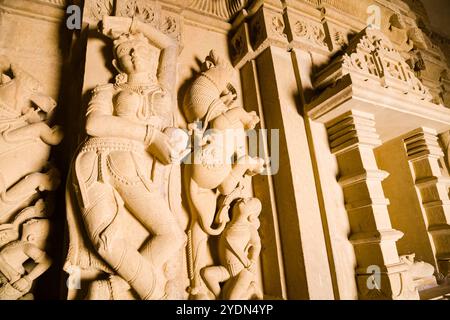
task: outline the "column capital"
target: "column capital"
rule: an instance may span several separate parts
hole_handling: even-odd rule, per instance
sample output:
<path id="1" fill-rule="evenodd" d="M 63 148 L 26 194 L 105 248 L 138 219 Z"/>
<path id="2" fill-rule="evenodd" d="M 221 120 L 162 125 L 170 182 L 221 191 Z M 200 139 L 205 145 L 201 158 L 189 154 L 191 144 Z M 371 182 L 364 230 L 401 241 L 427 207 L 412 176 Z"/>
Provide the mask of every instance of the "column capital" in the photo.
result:
<path id="1" fill-rule="evenodd" d="M 430 157 L 439 158 L 444 155 L 438 141 L 437 131 L 429 128 L 423 128 L 423 127 L 412 131 L 406 135 L 406 137 L 404 140 L 406 150 L 409 161 L 417 161 L 421 160 L 426 157 Z"/>
<path id="2" fill-rule="evenodd" d="M 268 2 L 264 1 L 259 4 L 259 6 L 250 7 L 246 16 L 237 22 L 230 40 L 231 59 L 234 66 L 240 69 L 246 62 L 255 58 L 262 52 L 269 47 L 273 46 L 287 49 L 289 45 L 288 37 L 286 33 L 286 25 L 283 13 L 282 7 L 276 6 L 277 1 Z"/>
<path id="3" fill-rule="evenodd" d="M 375 127 L 375 119 L 372 114 L 354 110 L 350 110 L 327 123 L 326 126 L 331 150 L 333 154 L 337 154 L 362 146 L 374 148 L 382 144 L 381 143 Z"/>

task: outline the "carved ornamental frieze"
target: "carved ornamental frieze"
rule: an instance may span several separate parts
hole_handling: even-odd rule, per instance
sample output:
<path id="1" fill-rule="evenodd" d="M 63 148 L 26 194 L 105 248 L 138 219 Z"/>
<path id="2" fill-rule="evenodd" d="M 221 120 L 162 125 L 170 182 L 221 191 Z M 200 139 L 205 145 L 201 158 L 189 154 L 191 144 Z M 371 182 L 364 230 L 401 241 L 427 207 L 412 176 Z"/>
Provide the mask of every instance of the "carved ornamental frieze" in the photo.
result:
<path id="1" fill-rule="evenodd" d="M 332 62 L 319 73 L 316 79 L 316 87 L 323 88 L 333 85 L 347 75 L 356 81 L 360 80 L 363 81 L 375 82 L 380 86 L 392 89 L 404 94 L 414 95 L 421 100 L 431 101 L 431 96 L 428 90 L 416 76 L 414 72 L 401 55 L 393 46 L 388 38 L 379 31 L 375 30 L 367 29 L 354 37 L 342 56 Z"/>

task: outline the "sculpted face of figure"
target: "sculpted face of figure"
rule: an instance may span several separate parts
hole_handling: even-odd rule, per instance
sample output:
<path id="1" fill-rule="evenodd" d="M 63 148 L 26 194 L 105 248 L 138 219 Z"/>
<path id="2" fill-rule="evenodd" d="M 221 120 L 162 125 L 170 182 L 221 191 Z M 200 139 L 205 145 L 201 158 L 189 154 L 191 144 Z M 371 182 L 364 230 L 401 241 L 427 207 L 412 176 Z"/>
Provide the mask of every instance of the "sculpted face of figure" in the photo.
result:
<path id="1" fill-rule="evenodd" d="M 42 249 L 44 249 L 50 230 L 50 221 L 43 219 L 33 219 L 23 224 L 22 235 L 22 241 L 26 241 L 33 244 Z"/>
<path id="2" fill-rule="evenodd" d="M 238 202 L 235 208 L 235 212 L 233 214 L 237 220 L 246 220 L 251 223 L 259 223 L 258 218 L 260 214 L 262 207 L 261 202 L 256 198 L 246 198 L 248 199 L 243 199 Z"/>
<path id="3" fill-rule="evenodd" d="M 117 60 L 119 69 L 123 72 L 129 75 L 147 73 L 152 77 L 156 76 L 157 67 L 159 60 L 159 50 L 151 45 L 145 37 L 141 35 L 129 35 L 127 36 L 123 36 L 115 41 L 115 53 Z"/>

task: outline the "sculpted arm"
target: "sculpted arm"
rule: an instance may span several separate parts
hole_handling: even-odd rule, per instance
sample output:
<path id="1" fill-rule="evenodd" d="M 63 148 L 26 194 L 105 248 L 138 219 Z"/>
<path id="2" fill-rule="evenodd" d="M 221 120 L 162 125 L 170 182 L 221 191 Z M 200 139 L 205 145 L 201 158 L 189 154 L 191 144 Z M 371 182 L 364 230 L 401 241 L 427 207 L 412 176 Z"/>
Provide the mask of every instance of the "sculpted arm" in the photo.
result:
<path id="1" fill-rule="evenodd" d="M 126 119 L 118 117 L 113 115 L 113 97 L 114 89 L 111 85 L 97 87 L 93 92 L 93 96 L 89 104 L 86 123 L 86 130 L 89 135 L 95 137 L 117 137 L 128 138 L 139 141 L 143 141 L 146 133 L 146 125 L 137 125 Z"/>
<path id="2" fill-rule="evenodd" d="M 114 37 L 123 33 L 141 33 L 148 38 L 150 42 L 160 49 L 161 53 L 157 76 L 161 86 L 169 92 L 173 93 L 176 79 L 176 74 L 178 50 L 177 42 L 159 30 L 148 24 L 142 22 L 138 20 L 124 17 L 105 17 L 103 20 L 102 30 L 104 34 Z"/>
<path id="3" fill-rule="evenodd" d="M 159 64 L 157 76 L 161 86 L 170 92 L 173 92 L 176 79 L 176 74 L 178 50 L 176 42 L 171 38 L 148 24 L 141 22 L 137 19 L 133 19 L 130 29 L 132 33 L 137 32 L 141 32 L 155 45 L 161 49 L 160 64 Z"/>
<path id="4" fill-rule="evenodd" d="M 107 86 L 99 87 L 94 90 L 94 95 L 89 105 L 87 114 L 86 127 L 87 134 L 93 137 L 110 137 L 131 139 L 136 141 L 143 142 L 146 146 L 150 147 L 149 152 L 155 155 L 163 164 L 167 164 L 171 162 L 170 156 L 172 152 L 169 137 L 150 125 L 138 124 L 122 117 L 114 116 L 113 97 L 114 91 L 112 85 Z"/>

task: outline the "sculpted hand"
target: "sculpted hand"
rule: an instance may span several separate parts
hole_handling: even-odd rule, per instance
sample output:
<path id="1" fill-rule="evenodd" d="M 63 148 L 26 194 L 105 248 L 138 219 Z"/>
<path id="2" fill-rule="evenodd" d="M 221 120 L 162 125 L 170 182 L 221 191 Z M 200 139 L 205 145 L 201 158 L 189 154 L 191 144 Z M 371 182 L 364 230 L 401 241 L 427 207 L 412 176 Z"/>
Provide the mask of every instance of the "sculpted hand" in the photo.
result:
<path id="1" fill-rule="evenodd" d="M 156 131 L 152 142 L 149 148 L 150 153 L 157 157 L 158 160 L 162 163 L 166 165 L 171 163 L 171 155 L 175 154 L 172 148 L 169 136 L 158 131 Z"/>
<path id="2" fill-rule="evenodd" d="M 248 118 L 246 123 L 245 124 L 245 129 L 248 130 L 254 129 L 256 125 L 260 122 L 260 119 L 256 113 L 256 112 L 253 111 L 248 113 Z"/>
<path id="3" fill-rule="evenodd" d="M 265 166 L 266 164 L 263 158 L 255 157 L 253 158 L 249 156 L 245 156 L 239 159 L 238 159 L 237 163 L 241 164 L 245 164 L 248 168 L 246 174 L 250 176 L 252 176 L 260 174 L 265 170 Z"/>
<path id="4" fill-rule="evenodd" d="M 58 170 L 54 168 L 52 168 L 46 173 L 41 175 L 41 180 L 38 188 L 39 188 L 40 191 L 54 191 L 59 185 L 61 180 L 60 175 Z"/>
<path id="5" fill-rule="evenodd" d="M 246 268 L 249 272 L 254 273 L 256 273 L 256 263 L 255 263 L 252 261 L 251 260 L 249 264 Z"/>
<path id="6" fill-rule="evenodd" d="M 129 33 L 132 23 L 132 19 L 127 17 L 107 16 L 103 18 L 100 28 L 103 34 L 107 36 L 117 37 L 125 33 Z"/>
<path id="7" fill-rule="evenodd" d="M 220 98 L 225 105 L 229 107 L 230 106 L 234 103 L 237 98 L 237 95 L 234 93 L 230 91 L 229 92 L 222 96 Z"/>
<path id="8" fill-rule="evenodd" d="M 25 121 L 26 120 L 29 124 L 41 122 L 43 120 L 44 120 L 39 111 L 40 110 L 38 110 L 31 108 L 24 114 Z"/>
<path id="9" fill-rule="evenodd" d="M 17 290 L 21 292 L 26 292 L 30 290 L 31 288 L 31 280 L 27 279 L 29 278 L 25 276 L 13 283 L 12 286 Z"/>

